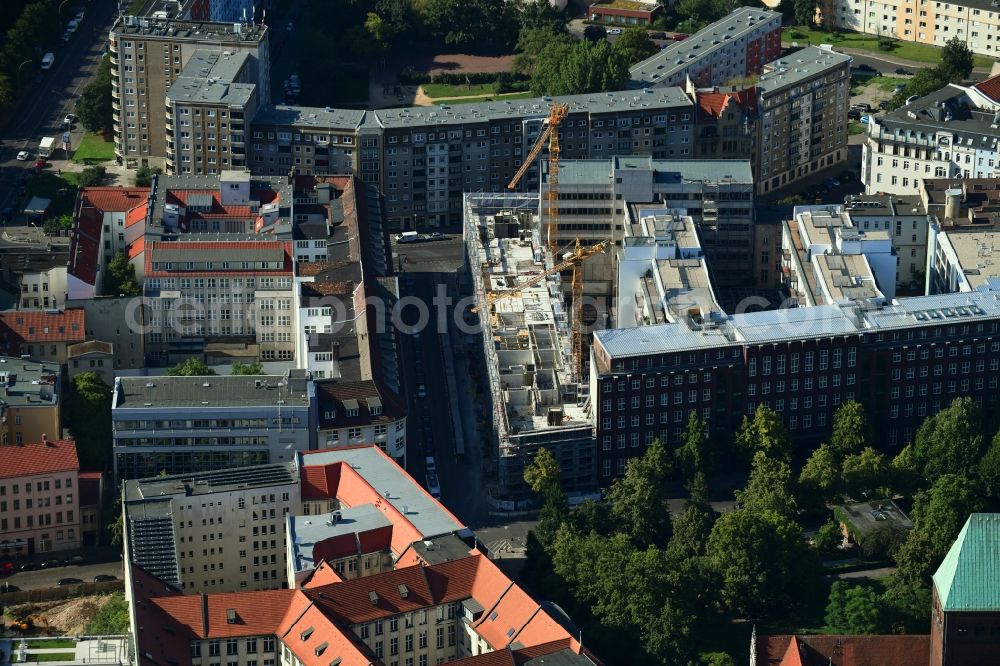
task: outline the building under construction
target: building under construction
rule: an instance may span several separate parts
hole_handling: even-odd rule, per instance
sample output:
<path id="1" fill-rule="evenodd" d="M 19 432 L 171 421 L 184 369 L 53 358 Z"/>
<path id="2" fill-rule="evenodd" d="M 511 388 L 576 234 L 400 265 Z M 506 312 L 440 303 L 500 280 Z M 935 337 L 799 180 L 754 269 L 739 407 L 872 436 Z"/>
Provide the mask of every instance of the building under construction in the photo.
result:
<path id="1" fill-rule="evenodd" d="M 560 464 L 565 489 L 591 489 L 594 485 L 594 442 L 590 417 L 589 386 L 580 380 L 578 361 L 574 352 L 572 317 L 564 302 L 560 267 L 568 262 L 548 249 L 539 220 L 538 196 L 514 194 L 465 194 L 465 235 L 467 258 L 480 319 L 489 387 L 488 393 L 493 415 L 499 495 L 512 498 L 528 493 L 522 473 L 540 447 L 548 448 Z"/>

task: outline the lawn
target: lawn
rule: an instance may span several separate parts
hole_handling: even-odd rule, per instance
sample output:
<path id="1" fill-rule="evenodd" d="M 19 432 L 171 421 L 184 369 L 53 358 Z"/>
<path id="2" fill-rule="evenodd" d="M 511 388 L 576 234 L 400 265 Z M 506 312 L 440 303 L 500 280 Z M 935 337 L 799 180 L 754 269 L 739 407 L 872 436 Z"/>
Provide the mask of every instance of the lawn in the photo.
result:
<path id="1" fill-rule="evenodd" d="M 87 132 L 82 139 L 73 154 L 73 161 L 79 164 L 85 164 L 90 165 L 115 160 L 114 143 L 107 141 L 99 134 Z"/>
<path id="2" fill-rule="evenodd" d="M 858 135 L 863 134 L 867 131 L 865 125 L 859 122 L 851 120 L 848 125 L 848 133 L 851 135 Z"/>
<path id="3" fill-rule="evenodd" d="M 505 94 L 501 96 L 490 96 L 492 95 L 464 97 L 457 99 L 435 100 L 433 104 L 438 105 L 445 104 L 450 106 L 460 104 L 476 103 L 481 102 L 525 99 L 537 96 L 530 92 L 521 92 L 517 93 Z"/>
<path id="4" fill-rule="evenodd" d="M 784 32 L 782 41 L 813 45 L 830 44 L 836 47 L 864 50 L 917 62 L 935 63 L 939 62 L 941 48 L 897 40 L 893 40 L 893 49 L 886 51 L 880 50 L 878 46 L 878 37 L 849 31 L 832 33 L 814 29 L 793 26 Z M 994 60 L 985 56 L 974 55 L 974 65 L 978 67 L 990 67 Z"/>
<path id="5" fill-rule="evenodd" d="M 878 88 L 891 94 L 895 94 L 895 87 L 900 84 L 906 85 L 910 80 L 909 78 L 888 76 L 882 76 L 871 80 L 877 85 Z"/>
<path id="6" fill-rule="evenodd" d="M 470 86 L 463 84 L 456 85 L 430 83 L 422 85 L 422 90 L 427 96 L 432 98 L 451 97 L 482 96 L 496 94 L 497 90 L 497 83 L 474 84 Z"/>
<path id="7" fill-rule="evenodd" d="M 75 661 L 75 652 L 41 653 L 31 653 L 29 652 L 27 656 L 27 661 L 32 662 L 68 661 Z"/>
<path id="8" fill-rule="evenodd" d="M 69 639 L 58 639 L 44 640 L 35 639 L 27 641 L 29 649 L 34 649 L 47 648 L 51 649 L 58 648 L 74 648 L 76 644 L 76 641 Z"/>

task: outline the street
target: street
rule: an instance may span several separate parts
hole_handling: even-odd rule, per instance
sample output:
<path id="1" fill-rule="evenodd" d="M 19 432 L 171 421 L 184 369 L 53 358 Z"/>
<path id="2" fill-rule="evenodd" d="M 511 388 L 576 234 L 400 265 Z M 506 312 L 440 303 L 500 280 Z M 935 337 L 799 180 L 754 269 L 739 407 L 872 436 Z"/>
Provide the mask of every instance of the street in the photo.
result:
<path id="1" fill-rule="evenodd" d="M 87 582 L 93 582 L 94 577 L 98 575 L 113 575 L 122 580 L 124 576 L 121 559 L 113 561 L 98 563 L 89 563 L 28 571 L 16 573 L 6 578 L 0 579 L 0 586 L 7 584 L 16 586 L 22 590 L 56 587 L 59 580 L 63 578 L 77 578 Z"/>
<path id="2" fill-rule="evenodd" d="M 58 31 L 52 30 L 54 44 L 25 55 L 22 78 L 36 83 L 22 90 L 7 115 L 6 121 L 0 132 L 0 209 L 13 205 L 17 195 L 16 177 L 33 163 L 40 139 L 44 136 L 51 136 L 61 140 L 60 123 L 66 114 L 73 111 L 75 103 L 83 89 L 92 78 L 107 47 L 108 35 L 116 9 L 115 2 L 86 4 L 86 14 L 80 27 L 66 44 L 57 40 Z M 55 62 L 49 71 L 40 70 L 38 63 L 45 50 L 55 54 Z M 83 134 L 82 125 L 78 124 L 71 134 L 72 144 L 77 146 Z M 32 156 L 29 162 L 16 161 L 17 151 L 30 150 Z M 70 17 L 68 9 L 62 13 Z M 57 155 L 61 155 L 61 143 Z"/>

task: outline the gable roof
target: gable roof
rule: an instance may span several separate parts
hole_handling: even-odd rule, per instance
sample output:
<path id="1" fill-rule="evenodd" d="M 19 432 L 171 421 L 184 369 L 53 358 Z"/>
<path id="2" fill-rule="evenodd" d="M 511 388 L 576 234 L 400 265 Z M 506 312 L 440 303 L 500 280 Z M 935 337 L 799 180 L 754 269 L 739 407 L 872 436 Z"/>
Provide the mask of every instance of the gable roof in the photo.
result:
<path id="1" fill-rule="evenodd" d="M 286 589 L 260 591 L 174 596 L 150 601 L 178 624 L 180 629 L 192 637 L 203 638 L 222 638 L 276 634 L 295 591 Z M 235 611 L 235 622 L 230 623 L 227 618 L 229 609 Z"/>
<path id="2" fill-rule="evenodd" d="M 775 635 L 757 637 L 756 663 L 760 666 L 927 666 L 930 658 L 930 637 L 926 635 Z"/>
<path id="3" fill-rule="evenodd" d="M 21 445 L 9 445 L 3 447 L 3 465 L 0 465 L 0 478 L 11 478 L 80 470 L 75 441 L 71 439 L 66 440 L 53 440 Z"/>
<path id="4" fill-rule="evenodd" d="M 730 103 L 735 103 L 741 111 L 751 113 L 756 110 L 756 89 L 752 87 L 743 90 L 728 92 L 719 92 L 715 91 L 705 92 L 696 92 L 696 99 L 699 111 L 704 114 L 717 119 Z"/>
<path id="5" fill-rule="evenodd" d="M 1000 513 L 975 513 L 970 516 L 938 569 L 932 577 L 943 611 L 1000 611 Z"/>
<path id="6" fill-rule="evenodd" d="M 0 311 L 0 337 L 9 344 L 23 342 L 33 343 L 54 342 L 83 342 L 85 338 L 85 316 L 83 308 L 73 308 L 59 311 Z"/>
<path id="7" fill-rule="evenodd" d="M 994 101 L 1000 102 L 1000 74 L 999 74 L 974 85 L 975 88 Z"/>

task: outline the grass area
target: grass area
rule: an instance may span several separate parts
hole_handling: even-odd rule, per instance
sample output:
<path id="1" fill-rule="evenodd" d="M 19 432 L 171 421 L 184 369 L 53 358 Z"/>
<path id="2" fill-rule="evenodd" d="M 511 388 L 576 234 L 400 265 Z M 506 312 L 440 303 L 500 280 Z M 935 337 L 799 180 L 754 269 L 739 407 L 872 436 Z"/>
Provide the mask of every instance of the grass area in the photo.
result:
<path id="1" fill-rule="evenodd" d="M 533 93 L 529 92 L 516 93 L 506 94 L 502 96 L 475 96 L 449 100 L 435 100 L 433 104 L 438 105 L 445 104 L 450 106 L 452 105 L 494 101 L 515 100 L 536 97 Z"/>
<path id="2" fill-rule="evenodd" d="M 115 159 L 114 148 L 114 143 L 107 141 L 99 134 L 89 132 L 84 135 L 73 155 L 73 161 L 79 164 L 97 164 Z"/>
<path id="3" fill-rule="evenodd" d="M 900 84 L 906 85 L 910 79 L 909 78 L 888 76 L 884 76 L 873 79 L 878 88 L 891 94 L 895 93 L 895 87 Z"/>
<path id="4" fill-rule="evenodd" d="M 32 662 L 70 661 L 74 661 L 76 657 L 74 652 L 59 652 L 57 653 L 28 653 L 27 657 L 27 661 Z"/>
<path id="5" fill-rule="evenodd" d="M 940 59 L 941 48 L 896 40 L 892 40 L 892 48 L 888 50 L 880 50 L 877 36 L 851 32 L 832 33 L 810 28 L 795 27 L 787 30 L 783 35 L 783 41 L 814 45 L 826 43 L 837 47 L 858 49 L 912 61 L 936 64 Z M 994 60 L 984 56 L 974 55 L 974 65 L 978 67 L 990 67 Z"/>
<path id="6" fill-rule="evenodd" d="M 860 135 L 866 133 L 866 127 L 861 123 L 857 121 L 849 121 L 848 127 L 848 131 L 849 135 Z"/>
<path id="7" fill-rule="evenodd" d="M 48 648 L 74 648 L 76 644 L 76 641 L 69 639 L 55 639 L 45 640 L 34 639 L 26 641 L 29 649 Z"/>
<path id="8" fill-rule="evenodd" d="M 463 84 L 455 85 L 447 84 L 430 83 L 422 85 L 423 92 L 430 98 L 451 97 L 483 96 L 497 93 L 497 83 L 474 84 L 470 86 Z"/>

